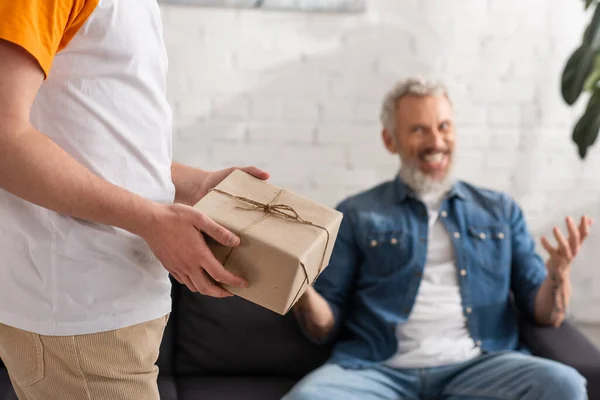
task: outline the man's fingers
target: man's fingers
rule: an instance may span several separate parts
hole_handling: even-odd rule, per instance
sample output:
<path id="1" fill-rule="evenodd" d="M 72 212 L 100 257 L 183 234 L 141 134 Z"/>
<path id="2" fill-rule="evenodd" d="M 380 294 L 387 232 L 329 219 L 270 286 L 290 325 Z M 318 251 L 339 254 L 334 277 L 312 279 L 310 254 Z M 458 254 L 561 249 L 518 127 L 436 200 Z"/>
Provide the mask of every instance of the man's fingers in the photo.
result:
<path id="1" fill-rule="evenodd" d="M 199 256 L 197 261 L 202 268 L 217 282 L 224 283 L 236 287 L 243 288 L 247 287 L 247 282 L 243 279 L 226 270 L 214 256 L 202 237 L 200 236 L 199 246 L 201 246 L 199 250 Z M 239 245 L 240 240 L 238 236 L 234 234 L 205 215 L 198 211 L 195 225 L 197 229 L 213 238 L 218 242 L 225 246 L 232 247 Z"/>
<path id="2" fill-rule="evenodd" d="M 252 166 L 248 167 L 241 168 L 241 170 L 254 176 L 257 178 L 265 180 L 269 179 L 270 175 L 269 173 L 256 167 Z"/>
<path id="3" fill-rule="evenodd" d="M 233 273 L 224 268 L 224 267 L 214 256 L 209 250 L 203 255 L 203 259 L 201 260 L 202 266 L 208 275 L 217 282 L 226 284 L 235 287 L 241 288 L 245 288 L 249 285 L 246 280 L 233 274 Z"/>
<path id="4" fill-rule="evenodd" d="M 589 234 L 589 229 L 592 223 L 593 223 L 592 219 L 587 217 L 588 216 L 583 216 L 580 223 L 579 229 L 580 237 L 580 241 L 582 241 L 586 239 Z"/>
<path id="5" fill-rule="evenodd" d="M 215 284 L 205 272 L 200 268 L 197 269 L 199 270 L 190 277 L 190 278 L 194 283 L 200 293 L 209 296 L 219 298 L 231 297 L 232 294 Z"/>
<path id="6" fill-rule="evenodd" d="M 171 271 L 170 273 L 177 282 L 181 284 L 185 284 L 183 280 L 179 274 Z"/>
<path id="7" fill-rule="evenodd" d="M 211 297 L 220 298 L 224 298 L 231 297 L 234 295 L 233 294 L 216 285 L 213 284 L 203 294 Z"/>
<path id="8" fill-rule="evenodd" d="M 576 255 L 579 249 L 580 244 L 581 240 L 581 236 L 579 231 L 576 226 L 572 218 L 570 216 L 566 218 L 566 222 L 569 234 L 569 242 L 572 255 Z"/>
<path id="9" fill-rule="evenodd" d="M 557 252 L 557 249 L 552 246 L 549 241 L 544 235 L 541 239 L 542 246 L 543 246 L 548 253 L 552 256 Z"/>
<path id="10" fill-rule="evenodd" d="M 572 258 L 572 253 L 569 244 L 559 228 L 555 227 L 553 230 L 554 235 L 558 243 L 558 248 L 560 254 L 568 258 Z"/>
<path id="11" fill-rule="evenodd" d="M 180 275 L 180 276 L 183 282 L 188 288 L 191 292 L 197 293 L 199 291 L 198 289 L 192 280 L 188 275 L 184 274 Z"/>
<path id="12" fill-rule="evenodd" d="M 198 212 L 195 226 L 199 230 L 205 233 L 214 239 L 222 245 L 230 247 L 234 247 L 238 245 L 240 241 L 239 237 L 224 227 L 218 224 L 208 217 L 202 213 Z"/>

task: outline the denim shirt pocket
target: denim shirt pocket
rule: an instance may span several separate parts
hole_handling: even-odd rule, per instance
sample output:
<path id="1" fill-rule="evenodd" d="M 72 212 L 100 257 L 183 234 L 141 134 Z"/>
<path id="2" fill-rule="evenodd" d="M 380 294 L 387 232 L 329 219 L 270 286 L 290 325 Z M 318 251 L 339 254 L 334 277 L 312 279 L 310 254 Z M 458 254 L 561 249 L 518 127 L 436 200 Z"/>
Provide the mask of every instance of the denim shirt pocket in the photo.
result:
<path id="1" fill-rule="evenodd" d="M 483 266 L 492 272 L 502 274 L 509 270 L 511 257 L 510 234 L 508 227 L 501 225 L 488 225 L 484 226 L 471 226 L 468 231 L 470 236 L 474 242 L 474 246 L 477 253 L 476 257 L 480 260 Z"/>
<path id="2" fill-rule="evenodd" d="M 410 257 L 409 251 L 410 243 L 410 235 L 401 230 L 382 230 L 380 231 L 373 231 L 366 236 L 366 242 L 365 251 L 369 270 L 377 278 L 388 276 L 395 273 L 400 270 Z"/>

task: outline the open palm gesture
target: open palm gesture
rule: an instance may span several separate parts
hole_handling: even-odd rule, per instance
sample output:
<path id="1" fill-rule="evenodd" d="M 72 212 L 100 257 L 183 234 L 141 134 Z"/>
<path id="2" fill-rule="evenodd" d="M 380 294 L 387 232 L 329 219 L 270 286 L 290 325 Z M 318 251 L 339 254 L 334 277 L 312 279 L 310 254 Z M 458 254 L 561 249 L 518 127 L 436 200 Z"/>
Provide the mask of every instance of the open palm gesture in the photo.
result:
<path id="1" fill-rule="evenodd" d="M 584 241 L 588 236 L 593 220 L 586 216 L 582 216 L 580 224 L 578 228 L 571 217 L 566 217 L 566 222 L 569 234 L 567 239 L 558 227 L 554 227 L 553 232 L 555 238 L 557 242 L 557 246 L 553 246 L 545 236 L 541 238 L 541 243 L 550 256 L 546 264 L 549 274 L 557 279 L 564 280 L 570 272 L 571 264 L 574 258 L 578 253 Z"/>

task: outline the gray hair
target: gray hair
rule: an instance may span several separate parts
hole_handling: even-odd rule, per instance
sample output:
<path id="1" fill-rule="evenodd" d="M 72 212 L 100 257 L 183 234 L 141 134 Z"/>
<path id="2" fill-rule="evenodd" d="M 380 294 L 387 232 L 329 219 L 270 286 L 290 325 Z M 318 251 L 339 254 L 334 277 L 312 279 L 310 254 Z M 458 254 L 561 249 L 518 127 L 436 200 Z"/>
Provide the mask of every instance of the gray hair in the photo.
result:
<path id="1" fill-rule="evenodd" d="M 441 83 L 430 81 L 420 77 L 411 77 L 395 84 L 393 88 L 386 94 L 381 111 L 380 118 L 383 127 L 391 134 L 395 133 L 396 127 L 396 111 L 398 103 L 402 97 L 409 95 L 420 96 L 430 96 L 443 95 L 449 99 L 447 88 Z"/>

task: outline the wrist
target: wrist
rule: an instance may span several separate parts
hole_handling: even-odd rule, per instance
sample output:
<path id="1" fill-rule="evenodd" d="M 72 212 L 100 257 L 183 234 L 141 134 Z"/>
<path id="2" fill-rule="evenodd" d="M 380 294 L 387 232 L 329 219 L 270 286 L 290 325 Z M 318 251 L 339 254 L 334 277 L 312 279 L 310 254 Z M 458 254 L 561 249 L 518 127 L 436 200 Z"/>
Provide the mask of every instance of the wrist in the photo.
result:
<path id="1" fill-rule="evenodd" d="M 195 187 L 194 198 L 197 202 L 202 198 L 207 195 L 212 188 L 210 181 L 211 172 L 203 170 L 198 169 L 196 172 L 196 182 L 199 182 Z"/>
<path id="2" fill-rule="evenodd" d="M 165 214 L 167 207 L 166 205 L 157 203 L 149 200 L 145 200 L 137 207 L 135 212 L 131 213 L 131 217 L 128 223 L 124 228 L 128 231 L 145 239 L 152 227 L 154 227 L 161 218 L 161 215 Z"/>
<path id="3" fill-rule="evenodd" d="M 551 288 L 552 304 L 553 304 L 551 316 L 550 318 L 553 325 L 560 324 L 565 315 L 567 306 L 568 306 L 571 290 L 571 284 L 569 274 L 563 271 L 555 272 L 550 276 L 551 284 Z"/>
<path id="4" fill-rule="evenodd" d="M 176 197 L 175 202 L 191 206 L 194 206 L 208 191 L 206 188 L 207 184 L 205 182 L 209 174 L 210 173 L 201 169 L 179 164 L 173 164 L 172 169 L 172 180 L 176 189 Z"/>
<path id="5" fill-rule="evenodd" d="M 564 284 L 569 282 L 570 278 L 570 274 L 568 270 L 565 270 L 561 271 L 554 271 L 549 274 L 549 278 L 552 282 L 554 287 L 555 286 L 561 286 Z"/>

